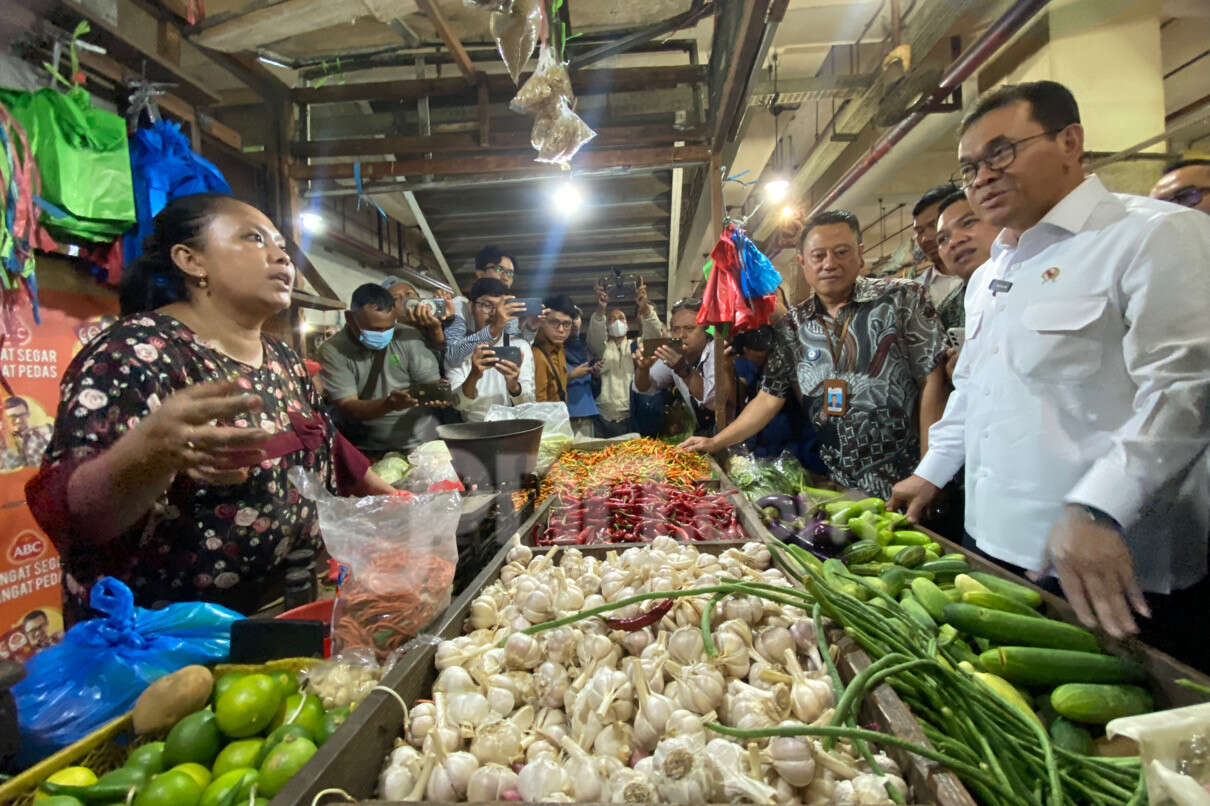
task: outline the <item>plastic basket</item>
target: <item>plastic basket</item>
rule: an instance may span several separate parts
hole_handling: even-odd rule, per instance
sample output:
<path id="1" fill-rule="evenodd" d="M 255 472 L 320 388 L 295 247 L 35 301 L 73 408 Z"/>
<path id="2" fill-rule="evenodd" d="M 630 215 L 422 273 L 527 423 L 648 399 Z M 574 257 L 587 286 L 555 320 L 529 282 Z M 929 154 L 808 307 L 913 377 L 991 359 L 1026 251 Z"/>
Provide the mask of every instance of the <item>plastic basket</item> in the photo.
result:
<path id="1" fill-rule="evenodd" d="M 22 772 L 0 785 L 0 803 L 15 806 L 27 806 L 33 804 L 38 785 L 59 770 L 72 766 L 84 766 L 92 770 L 98 777 L 122 766 L 130 752 L 146 742 L 162 739 L 164 735 L 135 736 L 132 724 L 132 712 L 124 715 Z M 268 672 L 285 670 L 299 672 L 320 661 L 313 658 L 285 658 L 258 665 L 219 664 L 213 668 L 215 679 L 229 672 Z"/>

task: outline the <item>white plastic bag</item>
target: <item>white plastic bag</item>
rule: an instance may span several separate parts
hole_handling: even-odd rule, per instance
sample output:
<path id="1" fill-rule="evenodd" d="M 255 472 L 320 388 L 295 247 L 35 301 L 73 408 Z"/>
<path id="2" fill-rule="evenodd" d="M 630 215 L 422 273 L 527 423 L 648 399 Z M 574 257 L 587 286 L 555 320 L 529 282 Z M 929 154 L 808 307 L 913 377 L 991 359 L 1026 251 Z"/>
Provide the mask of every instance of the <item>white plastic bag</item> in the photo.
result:
<path id="1" fill-rule="evenodd" d="M 1150 803 L 1154 806 L 1173 804 L 1177 806 L 1210 806 L 1210 725 L 1210 703 L 1197 705 L 1112 720 L 1106 727 L 1107 737 L 1125 736 L 1138 742 Z"/>

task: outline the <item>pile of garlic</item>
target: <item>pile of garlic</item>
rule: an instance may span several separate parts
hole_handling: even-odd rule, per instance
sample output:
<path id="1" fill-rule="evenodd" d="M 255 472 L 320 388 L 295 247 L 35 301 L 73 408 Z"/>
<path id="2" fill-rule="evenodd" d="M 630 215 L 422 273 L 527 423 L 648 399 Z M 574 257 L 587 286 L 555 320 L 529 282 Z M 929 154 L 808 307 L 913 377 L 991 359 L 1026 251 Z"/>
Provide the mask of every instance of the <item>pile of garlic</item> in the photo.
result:
<path id="1" fill-rule="evenodd" d="M 746 729 L 805 723 L 826 724 L 832 716 L 836 696 L 820 657 L 814 623 L 799 609 L 744 595 L 727 596 L 717 603 L 711 622 L 717 655 L 706 656 L 699 624 L 710 595 L 678 598 L 659 623 L 632 631 L 612 629 L 598 616 L 529 636 L 521 629 L 641 593 L 717 584 L 729 578 L 788 585 L 763 544 L 750 543 L 715 556 L 668 538 L 658 538 L 648 545 L 609 553 L 603 561 L 574 549 L 538 554 L 514 545 L 497 581 L 483 590 L 471 606 L 464 636 L 439 644 L 436 653 L 437 676 L 431 700 L 412 707 L 405 736 L 387 760 L 379 780 L 383 800 L 669 803 L 891 804 L 884 782 L 908 792 L 896 763 L 882 753 L 876 758 L 888 777 L 877 776 L 844 740 L 830 750 L 808 737 L 781 737 L 743 743 L 706 730 L 709 721 Z M 612 612 L 610 618 L 634 618 L 656 603 L 650 601 Z"/>

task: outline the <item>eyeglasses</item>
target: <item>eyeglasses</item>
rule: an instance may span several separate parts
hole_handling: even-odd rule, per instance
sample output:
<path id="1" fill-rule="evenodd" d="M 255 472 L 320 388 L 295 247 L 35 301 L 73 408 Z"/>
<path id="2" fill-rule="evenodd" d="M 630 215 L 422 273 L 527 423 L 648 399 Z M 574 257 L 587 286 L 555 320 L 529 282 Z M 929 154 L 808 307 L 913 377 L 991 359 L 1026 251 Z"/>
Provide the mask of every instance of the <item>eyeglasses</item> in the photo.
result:
<path id="1" fill-rule="evenodd" d="M 985 157 L 961 163 L 958 170 L 951 178 L 952 182 L 964 188 L 971 187 L 977 179 L 979 167 L 982 164 L 995 171 L 1001 171 L 1007 168 L 1014 162 L 1018 152 L 1018 146 L 1039 138 L 1052 136 L 1063 130 L 1063 128 L 1050 130 L 1013 141 L 1007 141 L 996 143 Z"/>
<path id="2" fill-rule="evenodd" d="M 489 313 L 496 308 L 496 304 L 484 300 L 480 300 L 473 303 L 475 310 L 486 313 Z"/>
<path id="3" fill-rule="evenodd" d="M 1160 197 L 1160 200 L 1171 202 L 1183 206 L 1191 208 L 1197 207 L 1210 193 L 1210 187 L 1190 186 L 1186 186 L 1173 193 L 1166 196 Z"/>
<path id="4" fill-rule="evenodd" d="M 515 275 L 515 269 L 508 269 L 498 265 L 490 265 L 485 267 L 485 271 L 495 271 L 503 278 L 513 278 Z"/>
<path id="5" fill-rule="evenodd" d="M 547 325 L 557 330 L 570 330 L 573 324 L 572 320 L 555 320 L 548 318 L 544 320 Z"/>

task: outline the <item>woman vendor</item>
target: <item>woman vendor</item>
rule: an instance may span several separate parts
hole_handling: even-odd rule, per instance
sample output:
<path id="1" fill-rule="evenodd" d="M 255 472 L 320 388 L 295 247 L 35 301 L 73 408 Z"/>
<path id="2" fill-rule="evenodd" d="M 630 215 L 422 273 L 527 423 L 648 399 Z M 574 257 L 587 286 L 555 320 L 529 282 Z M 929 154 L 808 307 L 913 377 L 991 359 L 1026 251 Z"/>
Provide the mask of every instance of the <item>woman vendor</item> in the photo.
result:
<path id="1" fill-rule="evenodd" d="M 319 532 L 315 504 L 301 497 L 287 479 L 287 469 L 298 466 L 318 474 L 331 490 L 347 495 L 389 494 L 394 490 L 369 470 L 369 462 L 341 437 L 322 410 L 320 398 L 299 356 L 285 343 L 262 332 L 263 323 L 289 307 L 296 272 L 279 231 L 260 210 L 225 195 L 199 194 L 176 199 L 157 215 L 143 255 L 126 271 L 121 288 L 122 319 L 85 346 L 65 372 L 53 437 L 38 475 L 27 484 L 27 504 L 60 551 L 64 573 L 64 617 L 69 623 L 88 616 L 88 591 L 95 579 L 108 574 L 128 583 L 139 605 L 149 607 L 171 601 L 208 600 L 249 614 L 278 596 L 284 555 L 295 548 L 318 548 Z"/>

